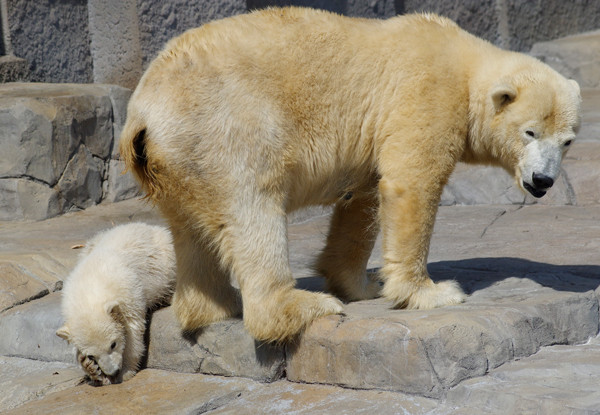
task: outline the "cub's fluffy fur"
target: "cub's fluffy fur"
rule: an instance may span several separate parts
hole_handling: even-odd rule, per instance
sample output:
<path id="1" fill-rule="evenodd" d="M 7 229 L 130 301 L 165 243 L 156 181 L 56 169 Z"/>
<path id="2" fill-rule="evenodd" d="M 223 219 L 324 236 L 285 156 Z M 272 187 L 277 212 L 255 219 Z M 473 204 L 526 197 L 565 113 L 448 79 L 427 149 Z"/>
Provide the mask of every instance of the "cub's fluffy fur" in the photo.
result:
<path id="1" fill-rule="evenodd" d="M 168 301 L 173 291 L 175 279 L 175 256 L 170 232 L 166 228 L 142 223 L 130 223 L 100 233 L 88 242 L 77 265 L 65 281 L 62 294 L 62 311 L 65 323 L 56 333 L 75 347 L 77 351 L 77 359 L 94 383 L 105 385 L 129 379 L 135 374 L 145 349 L 144 338 L 147 309 Z"/>

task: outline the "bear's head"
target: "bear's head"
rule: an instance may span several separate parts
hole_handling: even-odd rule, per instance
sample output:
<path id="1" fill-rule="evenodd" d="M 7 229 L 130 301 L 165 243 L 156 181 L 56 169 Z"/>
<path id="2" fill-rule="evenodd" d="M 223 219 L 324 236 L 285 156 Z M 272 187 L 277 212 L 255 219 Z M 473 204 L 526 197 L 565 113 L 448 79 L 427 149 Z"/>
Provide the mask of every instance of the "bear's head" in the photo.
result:
<path id="1" fill-rule="evenodd" d="M 544 196 L 559 176 L 562 158 L 572 144 L 580 127 L 580 90 L 576 81 L 566 79 L 546 65 L 532 58 L 522 56 L 508 68 L 500 66 L 502 70 L 510 75 L 499 76 L 496 82 L 486 85 L 485 96 L 480 98 L 475 131 L 471 129 L 472 134 L 471 147 L 475 160 L 500 165 L 515 177 L 520 188 L 527 191 L 537 198 Z"/>
<path id="2" fill-rule="evenodd" d="M 122 375 L 121 371 L 123 364 L 123 354 L 125 347 L 126 337 L 125 326 L 119 304 L 113 301 L 103 304 L 101 312 L 93 313 L 93 317 L 87 318 L 79 318 L 75 321 L 68 321 L 55 333 L 60 337 L 66 340 L 76 348 L 80 363 L 92 378 L 94 380 L 106 383 L 117 383 L 121 381 Z M 93 372 L 97 372 L 99 376 L 95 377 Z"/>

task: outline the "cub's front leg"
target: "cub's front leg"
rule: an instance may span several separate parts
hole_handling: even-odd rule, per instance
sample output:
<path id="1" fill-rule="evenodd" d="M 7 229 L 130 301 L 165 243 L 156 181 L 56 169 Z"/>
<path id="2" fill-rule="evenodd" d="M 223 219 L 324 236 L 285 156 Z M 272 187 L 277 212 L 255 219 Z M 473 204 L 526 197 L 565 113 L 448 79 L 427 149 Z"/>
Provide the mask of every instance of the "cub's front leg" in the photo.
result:
<path id="1" fill-rule="evenodd" d="M 429 309 L 463 302 L 466 296 L 455 281 L 445 281 L 435 284 L 429 276 L 426 268 L 429 246 L 441 191 L 445 182 L 444 178 L 431 177 L 426 173 L 422 175 L 416 174 L 409 179 L 400 175 L 383 176 L 379 184 L 380 200 L 380 220 L 383 237 L 383 251 L 384 265 L 381 272 L 384 283 L 382 294 L 398 308 L 419 309 Z"/>

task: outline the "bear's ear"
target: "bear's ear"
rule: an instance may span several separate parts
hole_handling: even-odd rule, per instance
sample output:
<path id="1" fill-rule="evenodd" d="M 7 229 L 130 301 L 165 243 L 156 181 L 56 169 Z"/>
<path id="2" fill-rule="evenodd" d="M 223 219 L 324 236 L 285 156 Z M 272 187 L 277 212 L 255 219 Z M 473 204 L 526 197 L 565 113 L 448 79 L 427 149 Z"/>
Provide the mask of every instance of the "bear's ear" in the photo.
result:
<path id="1" fill-rule="evenodd" d="M 514 101 L 517 95 L 516 89 L 512 85 L 503 82 L 497 85 L 492 89 L 491 94 L 492 101 L 497 112 L 501 111 L 507 105 Z"/>
<path id="2" fill-rule="evenodd" d="M 64 325 L 56 331 L 56 334 L 57 336 L 62 338 L 68 342 L 70 342 L 71 335 L 69 329 L 66 325 Z"/>

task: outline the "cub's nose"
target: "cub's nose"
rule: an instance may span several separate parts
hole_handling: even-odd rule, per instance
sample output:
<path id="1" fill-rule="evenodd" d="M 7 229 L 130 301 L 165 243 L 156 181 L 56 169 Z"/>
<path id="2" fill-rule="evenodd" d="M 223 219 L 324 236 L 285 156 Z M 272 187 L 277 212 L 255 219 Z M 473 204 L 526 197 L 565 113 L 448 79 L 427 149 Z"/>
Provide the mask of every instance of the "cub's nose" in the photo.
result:
<path id="1" fill-rule="evenodd" d="M 543 189 L 552 187 L 554 180 L 546 175 L 534 172 L 532 175 L 532 181 L 535 187 L 538 188 L 543 188 Z"/>

